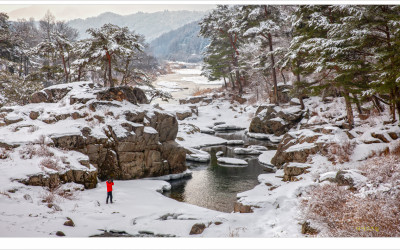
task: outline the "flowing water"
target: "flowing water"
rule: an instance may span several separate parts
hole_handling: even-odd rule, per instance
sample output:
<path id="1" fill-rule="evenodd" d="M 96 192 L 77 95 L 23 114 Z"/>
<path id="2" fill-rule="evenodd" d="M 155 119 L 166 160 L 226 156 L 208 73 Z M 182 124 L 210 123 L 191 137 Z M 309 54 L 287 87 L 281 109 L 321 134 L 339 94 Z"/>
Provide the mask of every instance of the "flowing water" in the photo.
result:
<path id="1" fill-rule="evenodd" d="M 189 168 L 192 172 L 192 177 L 189 179 L 183 179 L 170 181 L 171 186 L 171 190 L 165 193 L 165 195 L 176 200 L 204 207 L 215 210 L 226 212 L 232 212 L 237 199 L 236 194 L 242 192 L 252 189 L 259 184 L 257 177 L 261 174 L 271 172 L 271 169 L 263 165 L 258 162 L 258 156 L 242 155 L 237 155 L 232 151 L 236 147 L 241 147 L 241 145 L 235 146 L 228 146 L 223 145 L 203 148 L 203 149 L 211 154 L 211 161 L 208 163 L 187 162 Z M 270 149 L 275 149 L 277 146 L 265 141 L 252 139 L 246 137 L 242 131 L 234 133 L 221 133 L 215 134 L 220 137 L 231 140 L 243 139 L 247 145 L 260 145 L 265 146 Z M 232 157 L 245 160 L 249 163 L 247 167 L 228 167 L 220 166 L 217 162 L 216 153 L 219 151 L 224 151 L 224 157 Z"/>
<path id="2" fill-rule="evenodd" d="M 188 167 L 192 172 L 192 177 L 188 179 L 183 179 L 171 181 L 171 190 L 163 194 L 169 197 L 181 201 L 215 210 L 226 212 L 232 212 L 236 201 L 236 194 L 249 190 L 259 184 L 257 179 L 259 174 L 271 172 L 271 168 L 263 165 L 258 162 L 258 156 L 249 156 L 237 155 L 232 152 L 235 147 L 243 147 L 243 145 L 238 145 L 234 146 L 219 146 L 202 148 L 211 154 L 211 161 L 208 163 L 203 163 L 187 162 Z M 171 93 L 173 99 L 168 102 L 170 104 L 177 104 L 179 98 L 185 98 L 192 95 L 196 91 L 207 88 L 218 88 L 222 85 L 215 84 L 211 84 L 200 77 L 200 66 L 192 65 L 188 68 L 180 69 L 171 74 L 160 76 L 154 85 Z M 249 138 L 244 134 L 244 130 L 231 133 L 217 133 L 214 135 L 229 140 L 243 140 L 246 145 L 260 145 L 265 146 L 269 149 L 276 149 L 276 146 L 266 141 Z M 216 152 L 223 151 L 223 156 L 244 159 L 248 162 L 248 167 L 227 167 L 221 166 L 217 163 Z M 161 100 L 156 100 L 156 103 L 167 104 Z M 172 65 L 173 68 L 178 65 Z"/>

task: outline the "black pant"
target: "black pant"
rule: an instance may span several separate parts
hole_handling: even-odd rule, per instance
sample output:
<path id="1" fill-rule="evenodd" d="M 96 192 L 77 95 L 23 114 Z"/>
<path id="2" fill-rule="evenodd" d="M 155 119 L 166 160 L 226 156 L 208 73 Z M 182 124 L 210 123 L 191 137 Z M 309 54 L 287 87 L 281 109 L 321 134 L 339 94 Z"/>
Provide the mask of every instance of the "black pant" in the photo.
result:
<path id="1" fill-rule="evenodd" d="M 110 202 L 113 203 L 112 200 L 112 191 L 108 192 L 107 191 L 107 196 L 106 203 L 108 203 L 108 199 L 110 198 Z"/>

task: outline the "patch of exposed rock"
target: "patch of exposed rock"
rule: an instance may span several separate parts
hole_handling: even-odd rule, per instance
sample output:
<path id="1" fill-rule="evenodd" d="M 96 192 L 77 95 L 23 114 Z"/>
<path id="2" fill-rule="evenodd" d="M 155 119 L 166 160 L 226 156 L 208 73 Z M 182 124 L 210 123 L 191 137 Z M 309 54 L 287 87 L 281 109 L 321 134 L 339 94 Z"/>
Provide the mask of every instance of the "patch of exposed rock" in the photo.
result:
<path id="1" fill-rule="evenodd" d="M 284 167 L 284 172 L 283 181 L 298 181 L 299 179 L 299 177 L 298 176 L 309 172 L 306 170 L 312 167 L 308 164 L 296 163 L 286 163 Z"/>
<path id="2" fill-rule="evenodd" d="M 206 227 L 207 226 L 203 223 L 197 223 L 193 225 L 189 234 L 191 235 L 198 234 L 202 234 Z"/>
<path id="3" fill-rule="evenodd" d="M 8 125 L 2 127 L 0 133 L 9 133 L 9 126 L 13 126 L 12 130 L 15 135 L 0 139 L 0 147 L 9 148 L 31 143 L 38 143 L 29 140 L 32 136 L 25 139 L 23 134 L 27 131 L 20 128 L 28 127 L 32 128 L 33 135 L 43 136 L 51 141 L 51 145 L 59 149 L 77 151 L 88 156 L 88 160 L 86 164 L 94 166 L 97 171 L 71 170 L 56 173 L 32 175 L 20 181 L 28 185 L 37 185 L 51 187 L 55 187 L 60 184 L 72 181 L 83 185 L 87 188 L 92 188 L 96 186 L 97 178 L 104 179 L 111 177 L 115 179 L 131 179 L 181 173 L 186 170 L 186 150 L 175 142 L 178 129 L 178 124 L 176 116 L 145 104 L 148 100 L 142 90 L 125 86 L 105 89 L 88 82 L 77 82 L 79 83 L 61 84 L 45 89 L 32 95 L 31 104 L 10 109 L 2 108 L 0 119 L 0 123 L 6 120 L 11 121 Z M 14 141 L 14 137 L 19 139 Z"/>
<path id="4" fill-rule="evenodd" d="M 236 202 L 234 206 L 234 212 L 245 213 L 253 213 L 253 207 L 255 206 L 245 205 L 244 205 L 240 202 Z"/>
<path id="5" fill-rule="evenodd" d="M 263 105 L 259 106 L 256 112 L 256 116 L 252 120 L 249 128 L 249 132 L 254 133 L 258 133 L 273 134 L 277 136 L 281 136 L 287 132 L 293 127 L 298 124 L 303 117 L 304 113 L 298 106 L 284 108 L 271 104 L 267 105 Z"/>
<path id="6" fill-rule="evenodd" d="M 57 188 L 60 184 L 64 184 L 69 182 L 73 182 L 78 184 L 82 184 L 87 189 L 91 189 L 96 187 L 97 183 L 97 171 L 93 171 L 87 170 L 69 170 L 64 172 L 51 174 L 43 174 L 33 175 L 18 181 L 26 185 L 37 186 L 42 186 L 52 188 Z"/>

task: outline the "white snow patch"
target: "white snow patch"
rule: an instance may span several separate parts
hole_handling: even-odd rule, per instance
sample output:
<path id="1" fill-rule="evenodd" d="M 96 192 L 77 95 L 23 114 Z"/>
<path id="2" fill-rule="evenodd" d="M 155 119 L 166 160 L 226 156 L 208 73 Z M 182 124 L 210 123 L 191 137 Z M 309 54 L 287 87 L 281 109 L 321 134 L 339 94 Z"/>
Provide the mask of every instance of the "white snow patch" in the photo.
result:
<path id="1" fill-rule="evenodd" d="M 218 163 L 220 163 L 232 165 L 248 165 L 248 163 L 244 160 L 233 158 L 225 157 L 221 157 L 217 159 Z"/>
<path id="2" fill-rule="evenodd" d="M 275 155 L 277 150 L 271 150 L 263 152 L 260 156 L 259 154 L 258 161 L 263 164 L 271 165 L 271 160 Z"/>

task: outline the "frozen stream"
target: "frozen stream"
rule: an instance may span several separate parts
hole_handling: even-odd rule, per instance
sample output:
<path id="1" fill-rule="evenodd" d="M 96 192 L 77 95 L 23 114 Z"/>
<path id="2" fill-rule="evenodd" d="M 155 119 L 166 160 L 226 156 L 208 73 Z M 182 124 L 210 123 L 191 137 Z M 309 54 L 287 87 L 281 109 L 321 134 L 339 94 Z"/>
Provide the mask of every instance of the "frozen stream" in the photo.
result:
<path id="1" fill-rule="evenodd" d="M 187 161 L 187 165 L 192 172 L 192 178 L 170 181 L 171 190 L 163 194 L 174 199 L 207 208 L 224 212 L 232 212 L 234 207 L 237 193 L 243 192 L 251 189 L 259 184 L 257 177 L 261 174 L 271 172 L 271 169 L 259 163 L 256 155 L 236 155 L 233 151 L 234 147 L 226 146 L 217 146 L 202 148 L 211 154 L 211 161 L 208 163 L 200 163 Z M 274 149 L 276 146 L 264 141 L 247 138 L 242 131 L 234 133 L 221 133 L 216 136 L 227 139 L 239 139 L 244 140 L 246 144 L 265 146 L 270 149 Z M 245 160 L 249 163 L 247 167 L 228 167 L 220 166 L 217 162 L 216 152 L 223 151 L 225 157 L 232 157 Z"/>
<path id="2" fill-rule="evenodd" d="M 183 179 L 170 181 L 171 186 L 171 190 L 163 194 L 179 201 L 207 208 L 224 212 L 233 212 L 237 194 L 252 189 L 259 184 L 258 177 L 261 174 L 271 172 L 271 169 L 263 165 L 258 162 L 258 155 L 237 155 L 232 151 L 236 147 L 241 147 L 244 145 L 226 146 L 218 146 L 202 148 L 202 150 L 209 152 L 212 160 L 208 163 L 187 162 L 188 167 L 192 172 L 192 177 L 189 179 Z M 178 104 L 180 99 L 192 96 L 194 92 L 208 88 L 217 88 L 221 87 L 222 82 L 211 82 L 201 75 L 201 67 L 197 65 L 174 63 L 170 65 L 174 73 L 160 76 L 154 85 L 159 89 L 170 92 L 173 98 L 168 103 L 160 100 L 155 101 L 165 106 Z M 266 141 L 258 140 L 247 137 L 243 130 L 231 133 L 218 133 L 214 135 L 227 140 L 243 140 L 246 145 L 261 145 L 271 149 L 277 146 L 273 145 Z M 224 151 L 223 156 L 246 160 L 249 163 L 247 167 L 225 167 L 218 164 L 216 154 L 219 151 Z M 197 118 L 194 124 L 203 122 L 210 114 L 204 114 Z M 220 121 L 226 121 L 221 116 Z M 183 123 L 192 122 L 184 120 Z"/>
<path id="3" fill-rule="evenodd" d="M 160 99 L 154 101 L 154 103 L 174 104 L 178 104 L 180 99 L 192 96 L 194 92 L 205 89 L 210 88 L 212 89 L 221 87 L 223 83 L 219 81 L 212 82 L 208 81 L 206 77 L 200 76 L 201 72 L 201 67 L 198 65 L 194 65 L 186 64 L 188 68 L 178 69 L 173 69 L 173 73 L 159 76 L 157 80 L 154 85 L 157 88 L 171 93 L 173 99 L 168 102 L 163 101 Z M 172 64 L 173 67 L 178 65 Z"/>

